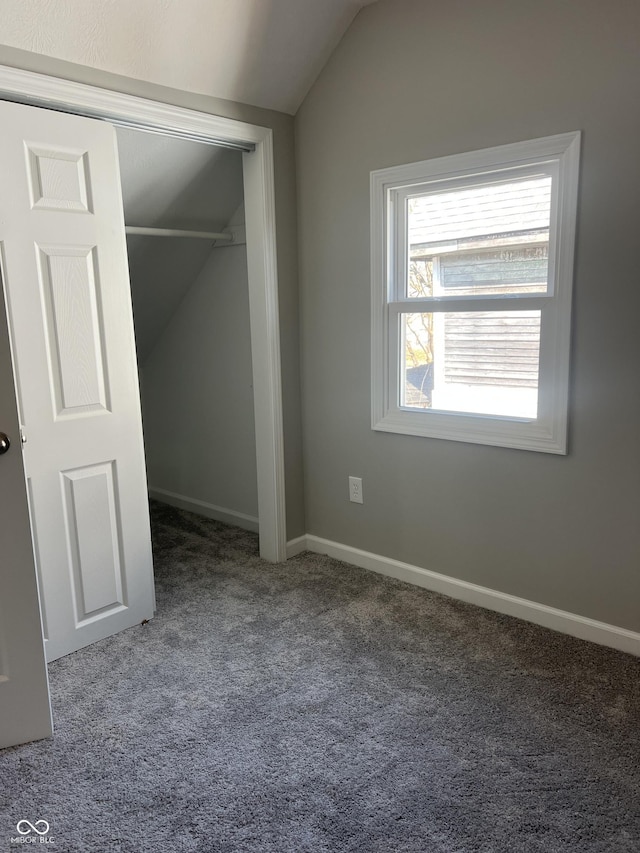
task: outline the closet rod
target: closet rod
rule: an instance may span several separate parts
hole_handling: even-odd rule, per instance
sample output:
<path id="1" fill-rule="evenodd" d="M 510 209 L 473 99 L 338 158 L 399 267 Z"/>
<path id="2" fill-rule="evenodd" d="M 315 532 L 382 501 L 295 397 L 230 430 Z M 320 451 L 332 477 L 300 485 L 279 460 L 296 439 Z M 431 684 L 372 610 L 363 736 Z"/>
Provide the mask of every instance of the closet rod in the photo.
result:
<path id="1" fill-rule="evenodd" d="M 125 226 L 125 234 L 134 235 L 164 237 L 176 237 L 199 238 L 214 241 L 224 241 L 233 242 L 234 238 L 234 234 L 227 232 L 207 232 L 184 230 L 147 227 L 129 226 Z"/>

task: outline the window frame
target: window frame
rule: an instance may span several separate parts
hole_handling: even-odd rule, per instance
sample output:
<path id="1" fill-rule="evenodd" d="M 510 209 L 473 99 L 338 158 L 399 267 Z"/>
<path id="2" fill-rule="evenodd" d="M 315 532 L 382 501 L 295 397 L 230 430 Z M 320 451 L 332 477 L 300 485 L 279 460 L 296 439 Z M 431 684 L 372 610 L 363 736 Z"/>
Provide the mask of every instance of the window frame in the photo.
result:
<path id="1" fill-rule="evenodd" d="M 567 454 L 571 306 L 581 132 L 573 132 L 374 171 L 370 175 L 372 306 L 372 426 L 374 430 L 560 454 Z M 412 196 L 547 174 L 552 176 L 548 285 L 546 293 L 457 296 L 410 297 L 404 292 L 408 280 L 407 199 Z M 403 313 L 447 311 L 541 310 L 541 325 L 537 419 L 532 419 L 401 407 L 399 390 L 401 359 L 401 318 Z"/>

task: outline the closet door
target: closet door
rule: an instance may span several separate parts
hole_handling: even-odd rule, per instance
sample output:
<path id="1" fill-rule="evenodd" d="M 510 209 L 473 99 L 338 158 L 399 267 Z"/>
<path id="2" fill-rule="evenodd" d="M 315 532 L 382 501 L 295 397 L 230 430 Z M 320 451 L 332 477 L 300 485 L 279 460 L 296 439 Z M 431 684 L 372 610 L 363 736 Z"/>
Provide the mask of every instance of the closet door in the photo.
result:
<path id="1" fill-rule="evenodd" d="M 0 748 L 49 736 L 52 730 L 46 670 L 27 502 L 26 485 L 20 445 L 20 437 L 5 311 L 0 307 L 0 456 L 0 485 L 2 497 L 0 508 Z"/>
<path id="2" fill-rule="evenodd" d="M 23 450 L 47 659 L 52 660 L 152 617 L 154 605 L 150 536 L 139 396 L 117 150 L 114 129 L 108 123 L 10 103 L 0 103 L 0 239 L 2 243 L 2 266 L 15 371 L 19 417 L 26 441 Z M 0 561 L 7 557 L 4 537 L 0 543 Z"/>

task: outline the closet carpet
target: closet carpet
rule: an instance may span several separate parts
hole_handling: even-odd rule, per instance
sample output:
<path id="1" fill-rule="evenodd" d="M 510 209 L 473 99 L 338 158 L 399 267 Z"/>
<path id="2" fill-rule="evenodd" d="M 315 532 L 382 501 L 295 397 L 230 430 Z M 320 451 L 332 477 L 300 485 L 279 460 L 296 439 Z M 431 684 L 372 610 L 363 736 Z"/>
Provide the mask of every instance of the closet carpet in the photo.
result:
<path id="1" fill-rule="evenodd" d="M 18 820 L 48 820 L 55 846 L 37 848 L 64 851 L 210 851 L 214 853 L 473 853 L 638 853 L 640 846 L 640 660 L 479 609 L 317 555 L 303 554 L 282 565 L 269 565 L 259 560 L 255 535 L 157 504 L 153 510 L 159 613 L 154 620 L 51 664 L 50 673 L 56 728 L 55 739 L 0 752 L 0 851 L 10 850 Z"/>

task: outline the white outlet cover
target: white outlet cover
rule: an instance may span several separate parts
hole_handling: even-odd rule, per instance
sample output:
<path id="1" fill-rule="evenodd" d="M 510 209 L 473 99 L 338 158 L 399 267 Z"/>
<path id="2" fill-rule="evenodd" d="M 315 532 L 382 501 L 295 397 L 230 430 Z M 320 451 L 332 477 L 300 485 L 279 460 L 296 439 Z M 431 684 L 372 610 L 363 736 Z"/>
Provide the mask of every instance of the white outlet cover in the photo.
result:
<path id="1" fill-rule="evenodd" d="M 363 504 L 362 478 L 349 476 L 349 493 L 350 501 L 353 502 Z"/>

